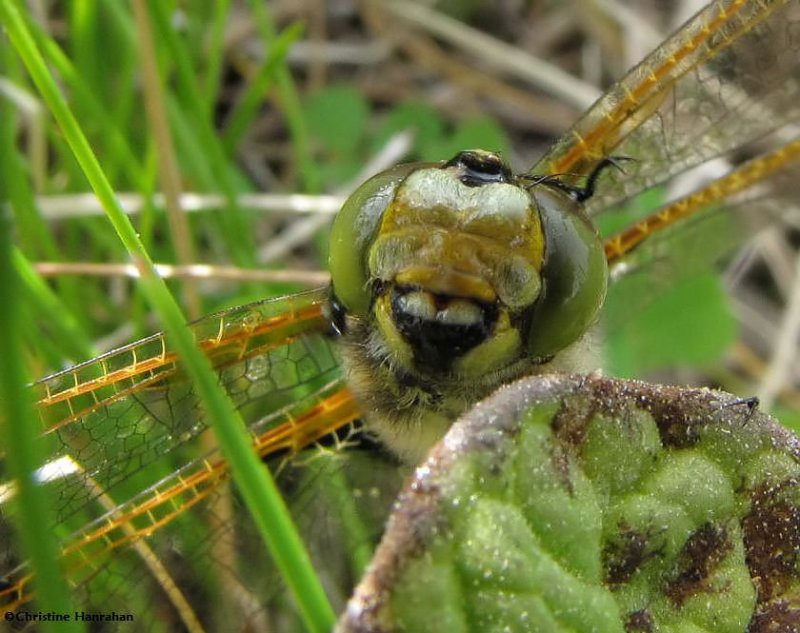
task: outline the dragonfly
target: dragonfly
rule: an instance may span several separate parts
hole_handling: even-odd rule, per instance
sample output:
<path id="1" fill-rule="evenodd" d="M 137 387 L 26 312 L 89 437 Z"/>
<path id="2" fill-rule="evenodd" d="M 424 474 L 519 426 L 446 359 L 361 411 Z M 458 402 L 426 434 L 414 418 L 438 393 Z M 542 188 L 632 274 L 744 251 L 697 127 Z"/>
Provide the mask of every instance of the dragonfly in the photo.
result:
<path id="1" fill-rule="evenodd" d="M 198 345 L 211 360 L 227 393 L 248 421 L 255 451 L 283 477 L 298 514 L 319 531 L 318 515 L 348 515 L 341 504 L 382 517 L 405 465 L 417 462 L 456 416 L 501 384 L 525 374 L 593 369 L 576 351 L 597 318 L 607 288 L 650 278 L 652 270 L 680 269 L 687 259 L 683 240 L 700 234 L 709 257 L 725 254 L 752 228 L 770 223 L 796 206 L 800 160 L 797 29 L 800 9 L 794 2 L 726 0 L 711 3 L 616 83 L 528 170 L 516 174 L 496 152 L 466 149 L 439 162 L 402 165 L 379 174 L 354 191 L 338 215 L 332 231 L 331 286 L 231 308 L 190 324 Z M 36 475 L 54 499 L 63 568 L 79 604 L 98 609 L 151 614 L 171 629 L 203 630 L 236 615 L 242 626 L 281 628 L 291 612 L 266 554 L 253 545 L 252 528 L 214 443 L 192 386 L 186 379 L 167 338 L 156 334 L 45 378 L 33 384 L 48 459 Z M 678 177 L 721 157 L 727 160 L 725 173 L 673 198 L 621 230 L 599 237 L 592 222 L 654 189 L 662 190 Z M 35 605 L 32 576 L 11 534 L 6 512 L 16 487 L 11 481 L 0 484 L 0 603 L 10 612 Z M 325 539 L 343 539 L 358 547 L 375 542 L 376 535 L 343 519 L 313 549 L 320 567 L 337 570 L 331 591 L 343 602 L 358 573 L 350 552 L 330 552 Z M 361 465 L 361 476 L 340 489 L 344 457 Z M 346 451 L 364 432 L 376 451 Z M 452 237 L 457 218 L 471 214 L 473 226 Z M 399 421 L 392 417 L 396 408 L 414 412 Z M 322 487 L 331 493 L 324 497 L 307 491 Z M 718 240 L 709 243 L 707 225 Z"/>

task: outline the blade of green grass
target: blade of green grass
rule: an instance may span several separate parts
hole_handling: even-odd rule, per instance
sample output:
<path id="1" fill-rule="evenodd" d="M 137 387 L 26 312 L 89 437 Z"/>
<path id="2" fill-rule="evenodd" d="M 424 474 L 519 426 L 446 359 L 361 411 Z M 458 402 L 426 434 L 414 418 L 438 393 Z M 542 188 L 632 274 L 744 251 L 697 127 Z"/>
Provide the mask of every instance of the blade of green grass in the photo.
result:
<path id="1" fill-rule="evenodd" d="M 38 427 L 24 370 L 21 344 L 22 311 L 17 291 L 19 282 L 12 260 L 11 234 L 12 228 L 7 207 L 0 207 L 0 285 L 4 306 L 0 313 L 0 394 L 0 425 L 8 468 L 18 488 L 12 502 L 16 510 L 13 515 L 16 530 L 36 576 L 35 582 L 38 590 L 37 607 L 43 611 L 67 615 L 67 620 L 62 622 L 50 621 L 40 622 L 42 630 L 55 631 L 82 631 L 82 627 L 69 616 L 74 612 L 66 582 L 59 571 L 57 547 L 50 532 L 52 521 L 45 489 L 36 483 L 34 472 L 42 463 L 36 436 Z M 6 100 L 0 103 L 0 114 L 3 139 L 2 147 L 10 144 L 11 125 L 10 106 Z M 0 183 L 0 201 L 7 199 Z"/>
<path id="2" fill-rule="evenodd" d="M 177 350 L 186 371 L 194 383 L 236 482 L 256 523 L 296 601 L 305 624 L 311 632 L 329 631 L 334 621 L 334 615 L 281 497 L 274 482 L 253 451 L 243 421 L 220 387 L 208 360 L 197 347 L 180 311 L 162 279 L 158 277 L 147 252 L 139 240 L 134 228 L 120 206 L 115 195 L 85 137 L 53 79 L 49 74 L 42 57 L 22 17 L 11 0 L 0 0 L 0 17 L 13 44 L 62 131 L 115 230 L 141 274 L 139 285 L 161 320 L 168 337 Z"/>
<path id="3" fill-rule="evenodd" d="M 45 53 L 47 61 L 56 68 L 61 78 L 73 93 L 75 101 L 80 103 L 85 117 L 98 123 L 98 127 L 102 128 L 107 139 L 109 150 L 107 154 L 115 157 L 121 169 L 140 191 L 147 180 L 143 165 L 129 145 L 118 125 L 109 114 L 108 106 L 100 101 L 58 44 L 51 39 L 34 30 L 37 43 Z"/>
<path id="4" fill-rule="evenodd" d="M 69 16 L 69 30 L 73 44 L 71 53 L 81 71 L 82 75 L 90 86 L 99 87 L 101 83 L 99 75 L 99 65 L 98 60 L 94 53 L 94 47 L 85 46 L 84 42 L 97 41 L 98 18 L 99 2 L 71 2 L 68 10 Z"/>
<path id="5" fill-rule="evenodd" d="M 173 138 L 167 119 L 165 100 L 165 90 L 156 54 L 152 27 L 145 0 L 132 0 L 132 7 L 138 34 L 140 59 L 142 67 L 142 81 L 144 94 L 145 110 L 157 152 L 159 168 L 159 180 L 165 199 L 165 206 L 169 223 L 169 234 L 179 263 L 187 265 L 195 262 L 197 251 L 187 217 L 179 201 L 182 184 Z M 201 301 L 197 286 L 191 279 L 183 280 L 182 286 L 185 303 L 190 316 L 193 320 L 201 317 Z"/>
<path id="6" fill-rule="evenodd" d="M 217 215 L 218 233 L 224 240 L 237 265 L 248 268 L 256 265 L 253 255 L 255 249 L 251 241 L 253 235 L 248 214 L 239 206 L 238 197 L 245 179 L 240 178 L 236 165 L 230 161 L 212 124 L 209 113 L 213 111 L 213 104 L 206 104 L 206 98 L 198 85 L 191 55 L 184 42 L 176 35 L 171 18 L 169 3 L 150 2 L 148 5 L 157 41 L 164 48 L 160 53 L 172 64 L 172 68 L 164 68 L 164 75 L 174 72 L 176 87 L 167 97 L 166 103 L 179 152 L 188 179 L 194 181 L 197 189 L 222 193 L 228 208 Z M 123 46 L 135 46 L 137 42 L 132 19 L 125 4 L 110 2 L 104 6 L 123 40 Z M 125 91 L 126 96 L 134 91 Z"/>
<path id="7" fill-rule="evenodd" d="M 213 17 L 210 21 L 209 35 L 209 41 L 206 49 L 207 53 L 205 57 L 208 64 L 206 68 L 202 91 L 205 97 L 203 102 L 206 107 L 206 117 L 211 120 L 213 113 L 213 105 L 218 101 L 218 90 L 222 83 L 220 79 L 221 75 L 222 60 L 224 59 L 225 35 L 225 26 L 230 14 L 231 0 L 219 0 L 213 4 Z"/>
<path id="8" fill-rule="evenodd" d="M 52 338 L 58 340 L 64 352 L 70 355 L 74 359 L 83 359 L 92 357 L 95 353 L 92 342 L 87 337 L 84 330 L 74 316 L 64 305 L 58 297 L 36 272 L 22 253 L 16 247 L 11 254 L 13 266 L 22 286 L 19 293 L 26 292 L 28 298 L 25 303 L 30 305 L 39 314 L 48 315 L 48 324 L 53 330 Z"/>
<path id="9" fill-rule="evenodd" d="M 289 48 L 303 34 L 303 24 L 295 23 L 282 31 L 280 35 L 269 47 L 266 58 L 251 81 L 228 118 L 223 137 L 224 145 L 229 154 L 233 154 L 238 144 L 248 129 L 262 104 L 269 89 L 275 80 L 275 75 L 284 62 L 285 56 Z"/>
<path id="10" fill-rule="evenodd" d="M 239 188 L 234 171 L 210 120 L 206 116 L 206 109 L 203 105 L 203 96 L 197 83 L 190 58 L 171 25 L 168 7 L 162 2 L 148 2 L 156 38 L 166 47 L 174 66 L 180 100 L 176 105 L 179 118 L 190 118 L 194 135 L 198 136 L 204 150 L 199 158 L 205 160 L 210 168 L 208 172 L 213 180 L 214 188 L 225 196 L 229 209 L 226 213 L 220 215 L 220 220 L 228 237 L 228 244 L 237 264 L 244 267 L 253 267 L 256 263 L 253 257 L 255 250 L 252 239 L 253 231 L 249 229 L 249 218 L 238 202 L 237 192 Z"/>
<path id="11" fill-rule="evenodd" d="M 293 152 L 296 159 L 306 192 L 315 193 L 321 189 L 321 175 L 312 157 L 310 137 L 307 124 L 304 118 L 299 96 L 292 77 L 286 64 L 277 69 L 276 82 L 292 140 Z M 249 4 L 255 17 L 256 25 L 264 42 L 273 42 L 276 38 L 276 30 L 269 13 L 267 4 L 258 0 L 249 0 Z"/>
<path id="12" fill-rule="evenodd" d="M 4 117 L 0 123 L 4 126 L 2 142 L 0 146 L 0 180 L 5 188 L 4 194 L 11 205 L 18 242 L 33 258 L 42 257 L 52 261 L 58 259 L 60 253 L 50 231 L 38 212 L 36 198 L 32 186 L 28 164 L 30 157 L 21 155 L 14 143 L 14 117 Z M 21 282 L 22 303 L 30 308 L 34 314 L 46 314 L 53 331 L 52 343 L 61 350 L 55 366 L 63 364 L 64 355 L 80 359 L 89 358 L 91 346 L 79 321 L 32 269 L 29 263 L 18 249 L 12 255 L 14 266 Z M 69 296 L 76 292 L 77 280 L 59 279 L 58 284 L 59 291 Z M 3 47 L 0 68 L 9 69 L 12 64 L 10 47 Z M 38 346 L 43 338 L 40 330 L 32 340 Z M 16 77 L 13 85 L 22 84 Z"/>

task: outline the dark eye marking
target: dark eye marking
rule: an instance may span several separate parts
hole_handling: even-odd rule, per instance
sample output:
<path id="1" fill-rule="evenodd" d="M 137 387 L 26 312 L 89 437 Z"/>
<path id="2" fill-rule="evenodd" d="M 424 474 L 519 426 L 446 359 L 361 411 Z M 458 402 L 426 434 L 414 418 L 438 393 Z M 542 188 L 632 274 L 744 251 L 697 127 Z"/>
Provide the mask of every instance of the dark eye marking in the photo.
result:
<path id="1" fill-rule="evenodd" d="M 459 153 L 445 164 L 444 168 L 456 167 L 459 180 L 465 185 L 470 187 L 479 186 L 495 183 L 509 183 L 513 181 L 513 175 L 507 164 L 497 154 L 478 150 L 466 150 Z"/>

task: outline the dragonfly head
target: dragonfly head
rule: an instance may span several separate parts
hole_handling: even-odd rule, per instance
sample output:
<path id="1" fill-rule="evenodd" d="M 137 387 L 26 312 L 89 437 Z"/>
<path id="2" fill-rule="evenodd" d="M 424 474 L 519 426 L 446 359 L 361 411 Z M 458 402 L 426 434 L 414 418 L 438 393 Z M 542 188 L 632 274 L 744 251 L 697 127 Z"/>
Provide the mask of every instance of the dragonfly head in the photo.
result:
<path id="1" fill-rule="evenodd" d="M 330 261 L 333 289 L 338 303 L 350 317 L 373 322 L 393 358 L 406 371 L 436 372 L 449 371 L 458 375 L 478 375 L 513 364 L 523 358 L 545 361 L 580 337 L 594 319 L 604 297 L 607 272 L 602 247 L 595 230 L 579 203 L 545 180 L 533 188 L 527 180 L 515 177 L 506 163 L 494 153 L 468 149 L 446 162 L 402 165 L 382 173 L 362 185 L 346 202 L 333 225 Z"/>

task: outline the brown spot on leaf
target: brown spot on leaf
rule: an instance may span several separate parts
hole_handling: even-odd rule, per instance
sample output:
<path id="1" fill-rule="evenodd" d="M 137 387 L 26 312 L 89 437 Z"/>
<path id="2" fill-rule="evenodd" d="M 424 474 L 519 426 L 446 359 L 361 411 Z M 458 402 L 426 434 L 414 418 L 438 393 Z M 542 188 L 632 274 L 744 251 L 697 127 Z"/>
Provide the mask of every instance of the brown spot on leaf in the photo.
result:
<path id="1" fill-rule="evenodd" d="M 733 546 L 724 527 L 710 523 L 706 523 L 695 531 L 685 543 L 679 555 L 677 565 L 677 573 L 673 581 L 668 582 L 665 588 L 665 593 L 675 606 L 680 607 L 689 599 L 700 592 L 709 590 L 707 581 L 725 558 Z"/>
<path id="2" fill-rule="evenodd" d="M 551 422 L 551 427 L 556 443 L 551 453 L 551 463 L 563 486 L 573 495 L 574 489 L 571 471 L 571 458 L 580 454 L 581 449 L 586 437 L 588 424 L 594 411 L 589 398 L 574 397 L 562 400 L 560 409 Z"/>
<path id="3" fill-rule="evenodd" d="M 572 447 L 578 451 L 585 441 L 588 423 L 592 414 L 588 407 L 589 400 L 581 398 L 572 398 L 563 400 L 561 408 L 554 418 L 551 426 L 554 435 L 560 443 Z"/>
<path id="4" fill-rule="evenodd" d="M 626 633 L 651 633 L 654 629 L 654 622 L 652 617 L 646 609 L 642 609 L 629 614 L 625 622 L 625 629 Z"/>
<path id="5" fill-rule="evenodd" d="M 759 610 L 753 617 L 747 629 L 747 633 L 797 633 L 800 629 L 800 608 L 790 606 L 788 602 L 784 600 L 778 600 Z"/>
<path id="6" fill-rule="evenodd" d="M 798 486 L 797 480 L 790 479 L 773 486 L 762 486 L 754 491 L 750 511 L 742 520 L 746 558 L 747 564 L 758 591 L 758 602 L 766 602 L 780 595 L 794 582 L 798 581 L 797 563 L 800 552 L 800 509 L 790 501 L 783 493 Z"/>
<path id="7" fill-rule="evenodd" d="M 604 403 L 604 410 L 613 415 L 615 410 L 619 410 L 620 404 L 626 401 L 641 409 L 648 411 L 653 417 L 658 428 L 662 445 L 667 448 L 685 448 L 695 445 L 700 438 L 700 430 L 708 416 L 702 407 L 692 406 L 694 402 L 688 397 L 687 390 L 665 386 L 648 385 L 631 381 L 627 382 L 598 379 L 587 381 Z"/>
<path id="8" fill-rule="evenodd" d="M 571 466 L 571 455 L 561 444 L 555 444 L 550 453 L 550 463 L 553 470 L 556 474 L 561 484 L 567 491 L 570 495 L 574 495 L 574 487 L 572 479 Z"/>
<path id="9" fill-rule="evenodd" d="M 646 560 L 657 554 L 652 548 L 650 539 L 648 534 L 631 528 L 625 524 L 621 524 L 619 533 L 605 544 L 603 555 L 603 561 L 605 572 L 605 582 L 611 585 L 617 585 L 629 582 L 634 574 Z"/>
<path id="10" fill-rule="evenodd" d="M 658 401 L 654 400 L 652 404 L 652 413 L 659 431 L 662 444 L 666 448 L 685 448 L 693 446 L 699 439 L 698 426 L 687 416 L 686 409 L 680 400 L 662 400 Z"/>

